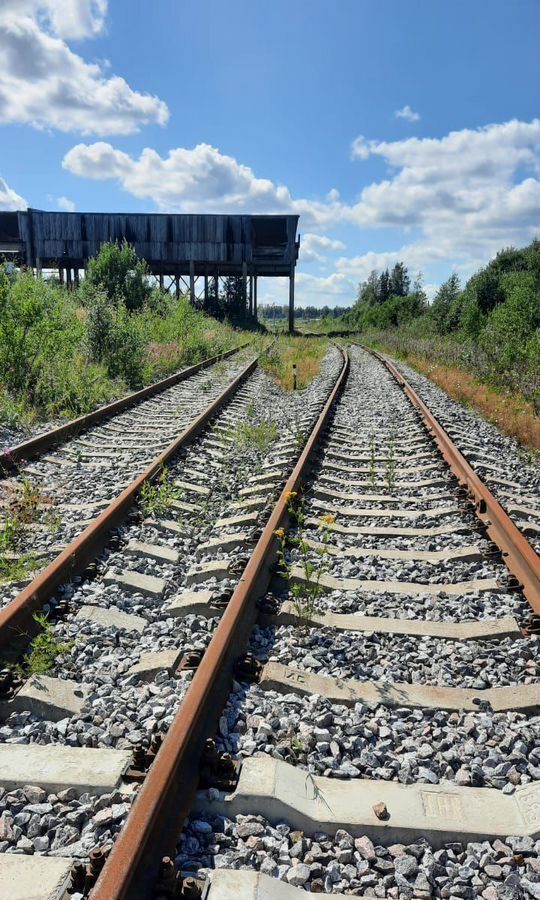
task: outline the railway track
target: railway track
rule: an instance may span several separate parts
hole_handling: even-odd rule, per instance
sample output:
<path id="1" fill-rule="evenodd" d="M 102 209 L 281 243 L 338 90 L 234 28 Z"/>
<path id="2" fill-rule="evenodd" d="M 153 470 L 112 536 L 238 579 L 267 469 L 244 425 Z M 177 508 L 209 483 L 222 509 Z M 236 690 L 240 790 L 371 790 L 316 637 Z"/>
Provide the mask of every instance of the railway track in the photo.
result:
<path id="1" fill-rule="evenodd" d="M 231 351 L 199 363 L 144 389 L 17 445 L 0 455 L 0 473 L 6 476 L 0 483 L 0 529 L 12 528 L 17 531 L 15 545 L 2 555 L 11 563 L 22 562 L 21 573 L 13 564 L 14 578 L 2 578 L 0 607 L 6 607 L 29 582 L 82 533 L 96 517 L 105 511 L 133 480 L 133 476 L 143 472 L 157 455 L 161 454 L 230 385 L 249 367 L 248 352 Z"/>
<path id="2" fill-rule="evenodd" d="M 389 897 L 516 897 L 540 896 L 540 695 L 535 614 L 540 604 L 540 565 L 529 544 L 457 454 L 452 464 L 462 466 L 457 481 L 440 452 L 443 435 L 428 432 L 418 411 L 383 363 L 354 346 L 340 368 L 335 350 L 320 379 L 293 410 L 280 410 L 281 437 L 238 455 L 236 447 L 246 415 L 260 419 L 270 403 L 261 376 L 253 376 L 205 434 L 174 463 L 173 474 L 187 490 L 183 521 L 132 519 L 122 531 L 122 545 L 100 560 L 96 580 L 64 588 L 69 611 L 56 627 L 58 641 L 83 635 L 82 649 L 64 650 L 52 674 L 66 687 L 64 717 L 50 705 L 25 718 L 28 694 L 1 730 L 0 763 L 8 811 L 43 806 L 18 826 L 15 814 L 6 818 L 27 837 L 29 821 L 48 839 L 42 817 L 66 815 L 73 830 L 55 850 L 45 840 L 1 856 L 0 880 L 33 865 L 43 896 L 60 896 L 71 871 L 75 895 L 108 900 L 115 898 L 199 896 L 189 876 L 203 877 L 209 898 L 302 897 L 302 892 Z M 75 788 L 68 751 L 77 749 L 92 759 Z M 122 569 L 129 551 L 142 582 Z M 18 778 L 10 769 L 6 745 L 17 756 Z M 87 671 L 94 691 L 81 698 Z M 95 849 L 90 865 L 77 863 Z M 45 878 L 55 885 L 44 894 Z"/>

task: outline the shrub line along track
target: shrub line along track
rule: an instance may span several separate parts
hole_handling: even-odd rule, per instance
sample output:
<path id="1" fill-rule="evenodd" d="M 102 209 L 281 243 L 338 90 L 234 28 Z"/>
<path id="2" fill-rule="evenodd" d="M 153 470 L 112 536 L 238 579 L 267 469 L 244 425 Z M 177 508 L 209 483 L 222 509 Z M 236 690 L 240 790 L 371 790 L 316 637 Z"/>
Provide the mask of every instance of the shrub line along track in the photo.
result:
<path id="1" fill-rule="evenodd" d="M 134 900 L 151 897 L 162 857 L 171 852 L 182 821 L 189 811 L 197 787 L 200 758 L 205 740 L 213 734 L 230 686 L 234 663 L 246 646 L 257 617 L 256 600 L 264 594 L 269 584 L 277 552 L 276 529 L 288 526 L 287 501 L 290 493 L 300 489 L 313 462 L 313 458 L 348 376 L 350 361 L 345 352 L 343 368 L 332 392 L 269 518 L 240 580 L 221 618 L 209 646 L 198 667 L 185 697 L 92 893 L 92 900 Z M 388 367 L 411 401 L 421 409 L 428 428 L 446 460 L 476 500 L 475 511 L 490 537 L 499 545 L 509 570 L 519 579 L 533 608 L 537 609 L 540 579 L 540 561 L 530 546 L 466 462 L 446 433 L 405 381 L 385 360 L 381 360 Z M 256 813 L 258 785 L 251 785 L 253 804 Z M 460 691 L 448 702 L 451 709 L 459 692 L 461 703 L 466 692 Z M 360 782 L 366 791 L 374 782 Z M 537 693 L 531 687 L 530 692 L 535 693 L 534 708 L 538 703 Z M 439 699 L 443 701 L 444 691 L 439 691 Z M 474 692 L 469 691 L 468 703 Z M 341 689 L 336 686 L 337 698 Z"/>

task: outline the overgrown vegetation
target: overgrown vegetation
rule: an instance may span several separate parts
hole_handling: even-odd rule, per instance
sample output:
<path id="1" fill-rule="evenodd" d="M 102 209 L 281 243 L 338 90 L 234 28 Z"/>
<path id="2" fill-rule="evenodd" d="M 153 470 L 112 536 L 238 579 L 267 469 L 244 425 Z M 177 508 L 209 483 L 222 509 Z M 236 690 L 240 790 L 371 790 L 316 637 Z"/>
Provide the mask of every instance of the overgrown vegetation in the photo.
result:
<path id="1" fill-rule="evenodd" d="M 232 434 L 233 439 L 240 447 L 257 449 L 261 453 L 265 453 L 272 442 L 277 439 L 279 432 L 278 424 L 271 417 L 265 417 L 257 422 L 253 405 L 249 404 L 247 408 L 245 418 L 238 422 Z"/>
<path id="2" fill-rule="evenodd" d="M 267 353 L 261 357 L 261 366 L 276 379 L 284 390 L 291 391 L 294 385 L 294 379 L 293 366 L 296 365 L 297 375 L 297 388 L 303 388 L 313 380 L 319 373 L 322 360 L 328 350 L 329 345 L 327 340 L 323 338 L 315 340 L 298 336 L 283 336 L 278 337 Z"/>
<path id="3" fill-rule="evenodd" d="M 163 465 L 158 478 L 151 481 L 145 481 L 140 491 L 139 502 L 141 510 L 144 516 L 150 516 L 159 517 L 164 515 L 171 509 L 173 502 L 181 499 L 182 491 L 174 486 L 168 468 Z"/>
<path id="4" fill-rule="evenodd" d="M 540 241 L 536 240 L 523 249 L 504 249 L 485 267 L 472 276 L 462 288 L 455 273 L 440 287 L 431 305 L 427 305 L 419 279 L 411 292 L 408 271 L 399 263 L 391 273 L 372 272 L 368 280 L 360 285 L 357 304 L 342 321 L 363 333 L 363 340 L 405 359 L 438 382 L 451 395 L 477 408 L 507 433 L 515 436 L 528 446 L 540 450 L 540 427 L 538 421 L 540 410 Z"/>
<path id="5" fill-rule="evenodd" d="M 31 575 L 37 568 L 36 556 L 30 552 L 21 553 L 20 548 L 26 535 L 29 526 L 40 518 L 41 513 L 45 513 L 44 520 L 47 525 L 47 516 L 53 509 L 52 501 L 40 491 L 37 485 L 28 478 L 23 477 L 20 482 L 20 488 L 15 491 L 9 488 L 3 499 L 3 503 L 0 513 L 0 583 L 23 580 Z"/>
<path id="6" fill-rule="evenodd" d="M 177 298 L 151 287 L 145 264 L 128 244 L 103 244 L 97 258 L 89 262 L 87 274 L 78 290 L 69 290 L 54 279 L 35 278 L 31 272 L 10 272 L 0 264 L 0 421 L 11 426 L 38 418 L 82 414 L 109 399 L 204 358 L 230 349 L 246 339 L 247 335 L 240 336 L 230 324 L 218 321 L 194 308 L 185 297 Z"/>
<path id="7" fill-rule="evenodd" d="M 321 583 L 322 576 L 328 571 L 329 541 L 329 527 L 336 521 L 333 515 L 323 515 L 319 521 L 319 530 L 320 540 L 316 546 L 305 537 L 305 516 L 302 499 L 292 490 L 287 496 L 287 507 L 290 519 L 296 526 L 296 531 L 288 536 L 284 528 L 278 528 L 274 533 L 279 540 L 278 559 L 280 566 L 279 574 L 287 580 L 292 596 L 292 603 L 299 626 L 304 627 L 308 625 L 317 609 L 317 603 L 323 591 Z M 305 576 L 300 581 L 293 577 L 294 564 L 289 563 L 287 545 L 297 550 L 300 557 L 300 568 Z"/>
<path id="8" fill-rule="evenodd" d="M 20 669 L 24 677 L 42 674 L 51 669 L 58 655 L 69 652 L 74 645 L 74 641 L 64 642 L 58 640 L 55 635 L 53 626 L 49 620 L 47 613 L 33 613 L 33 618 L 41 630 L 32 641 L 28 652 Z"/>

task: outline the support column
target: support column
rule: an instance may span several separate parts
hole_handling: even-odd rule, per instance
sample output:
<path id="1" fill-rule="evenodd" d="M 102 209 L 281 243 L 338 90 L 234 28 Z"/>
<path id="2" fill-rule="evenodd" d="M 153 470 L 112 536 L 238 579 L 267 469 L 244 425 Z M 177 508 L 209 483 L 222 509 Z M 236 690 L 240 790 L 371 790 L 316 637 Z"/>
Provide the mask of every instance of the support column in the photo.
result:
<path id="1" fill-rule="evenodd" d="M 63 286 L 64 280 L 64 270 L 62 266 L 58 266 L 58 272 L 59 281 Z"/>
<path id="2" fill-rule="evenodd" d="M 217 270 L 214 276 L 214 293 L 216 312 L 219 308 L 219 276 Z"/>
<path id="3" fill-rule="evenodd" d="M 71 267 L 67 265 L 66 272 L 66 284 L 68 289 L 71 290 L 72 284 L 72 274 Z"/>
<path id="4" fill-rule="evenodd" d="M 163 291 L 164 285 L 164 277 L 162 272 L 160 272 L 159 275 L 159 287 L 160 291 Z"/>
<path id="5" fill-rule="evenodd" d="M 253 277 L 251 274 L 249 277 L 249 311 L 250 317 L 253 317 Z"/>
<path id="6" fill-rule="evenodd" d="M 190 259 L 190 298 L 192 305 L 195 305 L 196 298 L 195 295 L 195 284 L 194 265 L 194 261 Z"/>
<path id="7" fill-rule="evenodd" d="M 177 299 L 180 295 L 180 277 L 178 273 L 176 273 L 174 277 L 175 285 L 175 295 Z"/>
<path id="8" fill-rule="evenodd" d="M 204 279 L 204 309 L 207 310 L 209 305 L 209 290 L 208 275 L 205 270 Z"/>
<path id="9" fill-rule="evenodd" d="M 41 260 L 38 256 L 36 259 L 36 275 L 39 277 L 43 276 L 42 275 L 42 267 Z"/>
<path id="10" fill-rule="evenodd" d="M 257 275 L 253 275 L 253 312 L 255 321 L 258 321 L 257 295 Z"/>
<path id="11" fill-rule="evenodd" d="M 289 332 L 291 335 L 294 331 L 294 303 L 295 281 L 295 268 L 292 264 L 289 282 L 289 317 L 288 315 L 289 323 Z"/>
<path id="12" fill-rule="evenodd" d="M 247 307 L 247 263 L 244 261 L 242 264 L 242 297 L 243 301 L 244 313 L 248 312 Z"/>

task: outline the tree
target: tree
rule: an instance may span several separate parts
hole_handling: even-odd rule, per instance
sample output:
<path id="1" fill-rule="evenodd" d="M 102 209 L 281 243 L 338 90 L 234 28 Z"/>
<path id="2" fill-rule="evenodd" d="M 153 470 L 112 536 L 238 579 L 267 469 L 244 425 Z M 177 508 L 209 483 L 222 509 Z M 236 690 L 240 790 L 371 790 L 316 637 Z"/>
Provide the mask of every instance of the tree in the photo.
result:
<path id="1" fill-rule="evenodd" d="M 242 276 L 227 276 L 223 282 L 223 289 L 220 296 L 224 315 L 234 321 L 238 321 L 244 319 L 246 314 L 246 307 L 244 293 L 244 282 Z"/>
<path id="2" fill-rule="evenodd" d="M 379 301 L 379 276 L 377 270 L 372 270 L 367 280 L 359 285 L 357 300 L 369 306 L 377 305 Z"/>
<path id="3" fill-rule="evenodd" d="M 391 284 L 391 279 L 387 268 L 386 270 L 381 273 L 379 281 L 378 295 L 377 300 L 378 304 L 383 304 L 388 300 L 392 293 Z"/>
<path id="4" fill-rule="evenodd" d="M 450 331 L 450 327 L 449 312 L 451 307 L 457 300 L 461 292 L 460 282 L 457 274 L 453 273 L 440 287 L 436 294 L 430 309 L 430 314 L 434 323 L 436 331 L 440 334 L 444 334 Z"/>
<path id="5" fill-rule="evenodd" d="M 141 309 L 151 293 L 151 288 L 147 281 L 148 269 L 145 261 L 139 259 L 133 247 L 124 240 L 121 244 L 117 242 L 103 243 L 97 256 L 89 260 L 85 278 L 82 285 L 81 292 L 84 299 L 90 301 L 96 292 L 102 292 L 110 302 L 117 305 L 123 303 L 129 311 Z"/>
<path id="6" fill-rule="evenodd" d="M 410 279 L 407 268 L 405 266 L 402 262 L 397 262 L 393 268 L 390 277 L 390 294 L 393 296 L 403 297 L 409 295 Z"/>

